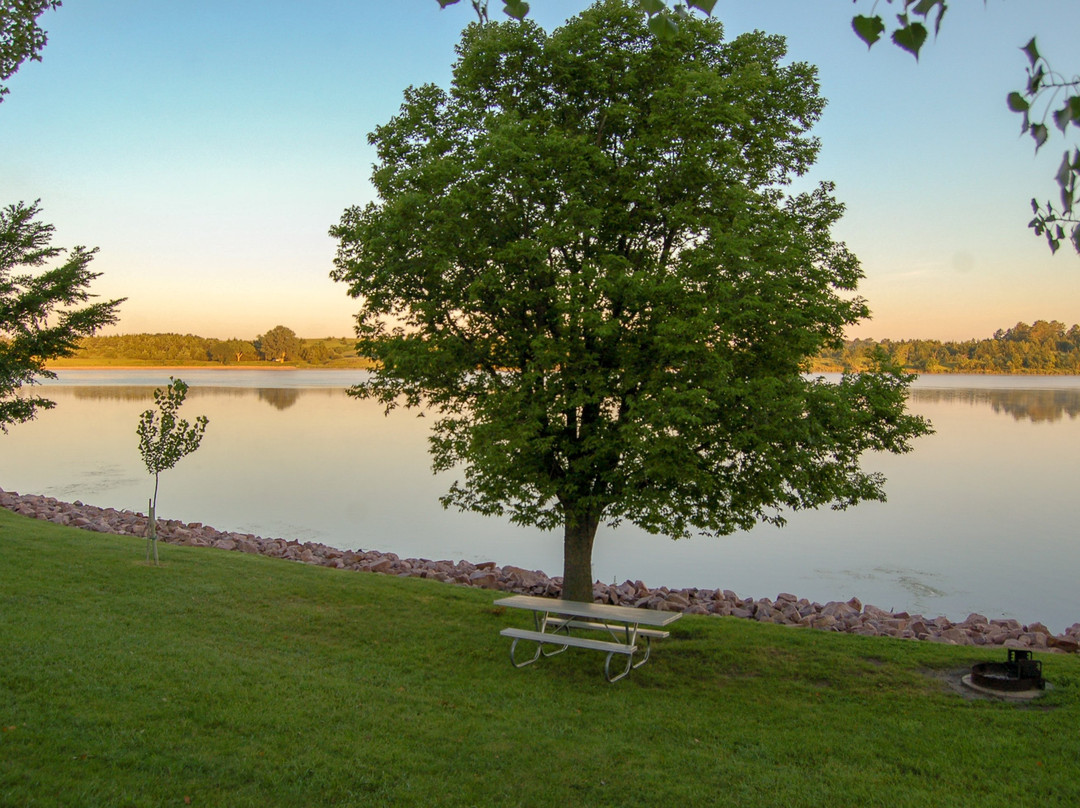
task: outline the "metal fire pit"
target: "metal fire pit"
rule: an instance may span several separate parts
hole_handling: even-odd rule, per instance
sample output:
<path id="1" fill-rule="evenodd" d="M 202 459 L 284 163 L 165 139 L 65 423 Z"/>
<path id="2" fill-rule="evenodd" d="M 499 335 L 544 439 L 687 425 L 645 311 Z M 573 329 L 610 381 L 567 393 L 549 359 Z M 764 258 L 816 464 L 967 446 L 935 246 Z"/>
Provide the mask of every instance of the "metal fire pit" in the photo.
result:
<path id="1" fill-rule="evenodd" d="M 1038 691 L 1045 690 L 1046 683 L 1042 676 L 1042 662 L 1032 659 L 1032 651 L 1019 649 L 1008 649 L 1008 659 L 1005 663 L 995 662 L 984 662 L 973 664 L 970 676 L 964 677 L 964 682 L 975 689 L 1016 696 L 1023 695 L 1038 695 Z"/>

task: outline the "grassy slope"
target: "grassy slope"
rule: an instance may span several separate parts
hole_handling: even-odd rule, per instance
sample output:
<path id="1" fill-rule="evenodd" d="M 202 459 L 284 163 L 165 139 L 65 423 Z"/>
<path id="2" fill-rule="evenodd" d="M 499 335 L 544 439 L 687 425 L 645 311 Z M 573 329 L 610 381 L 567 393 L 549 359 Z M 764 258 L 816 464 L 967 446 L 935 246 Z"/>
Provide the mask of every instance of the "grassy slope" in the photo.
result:
<path id="1" fill-rule="evenodd" d="M 528 618 L 491 607 L 497 594 L 423 581 L 330 570 L 235 553 L 165 546 L 162 568 L 144 566 L 142 541 L 64 528 L 0 513 L 0 805 L 31 806 L 200 806 L 454 805 L 507 806 L 664 804 L 766 806 L 941 806 L 1074 805 L 1080 803 L 1075 729 L 1080 713 L 1080 659 L 1045 654 L 1045 674 L 1057 687 L 1033 707 L 962 698 L 934 676 L 1002 653 L 783 628 L 724 618 L 684 617 L 647 665 L 613 686 L 602 680 L 602 655 L 575 649 L 522 670 L 512 670 L 499 628 Z"/>

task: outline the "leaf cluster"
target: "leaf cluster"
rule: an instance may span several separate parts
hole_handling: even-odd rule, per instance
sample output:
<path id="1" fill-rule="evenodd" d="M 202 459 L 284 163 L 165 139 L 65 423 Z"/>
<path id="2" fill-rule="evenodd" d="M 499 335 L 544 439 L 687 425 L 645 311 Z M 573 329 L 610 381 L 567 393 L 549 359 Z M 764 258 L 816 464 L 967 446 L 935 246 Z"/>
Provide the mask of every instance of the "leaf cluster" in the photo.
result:
<path id="1" fill-rule="evenodd" d="M 1071 127 L 1080 127 L 1080 77 L 1068 79 L 1056 71 L 1039 51 L 1034 37 L 1021 49 L 1028 60 L 1026 88 L 1007 94 L 1007 104 L 1010 110 L 1022 115 L 1021 134 L 1027 133 L 1033 138 L 1037 152 L 1049 139 L 1051 131 L 1046 121 L 1051 120 L 1064 138 L 1076 133 Z M 1066 148 L 1054 179 L 1060 191 L 1060 207 L 1056 208 L 1050 200 L 1044 207 L 1034 198 L 1031 202 L 1034 216 L 1029 225 L 1037 236 L 1045 236 L 1052 252 L 1056 252 L 1067 239 L 1080 254 L 1080 222 L 1076 210 L 1080 172 L 1080 148 L 1073 148 L 1072 153 Z M 1035 110 L 1041 105 L 1041 115 Z"/>
<path id="2" fill-rule="evenodd" d="M 896 21 L 892 28 L 891 37 L 894 44 L 918 58 L 921 49 L 928 37 L 928 26 L 933 26 L 935 36 L 939 33 L 941 24 L 948 7 L 946 0 L 896 0 L 898 6 L 902 6 L 901 12 L 896 15 Z M 873 13 L 869 15 L 856 15 L 852 20 L 852 27 L 858 37 L 871 47 L 877 42 L 888 27 L 885 20 L 880 14 Z M 875 0 L 874 9 L 879 5 Z M 894 0 L 886 0 L 891 5 Z"/>
<path id="3" fill-rule="evenodd" d="M 906 376 L 891 370 L 830 385 L 804 378 L 804 363 L 868 313 L 853 291 L 861 274 L 856 258 L 829 233 L 842 211 L 827 183 L 812 192 L 788 195 L 783 187 L 810 166 L 819 147 L 809 130 L 823 108 L 812 66 L 784 63 L 784 40 L 756 32 L 725 43 L 718 23 L 689 16 L 667 40 L 655 37 L 636 7 L 605 1 L 548 35 L 530 22 L 470 26 L 462 40 L 450 92 L 431 85 L 408 89 L 399 115 L 369 136 L 380 157 L 372 178 L 381 201 L 348 210 L 331 233 L 340 241 L 334 274 L 363 305 L 357 318 L 358 352 L 380 366 L 355 392 L 393 406 L 428 406 L 438 415 L 431 446 L 436 470 L 463 464 L 464 474 L 443 503 L 546 527 L 558 526 L 572 510 L 680 537 L 696 530 L 725 534 L 763 519 L 781 522 L 780 509 L 881 498 L 881 479 L 858 469 L 858 455 L 869 449 L 901 450 L 926 424 L 904 414 Z"/>
<path id="4" fill-rule="evenodd" d="M 5 0 L 0 6 L 0 82 L 4 82 L 16 73 L 22 63 L 28 59 L 35 61 L 41 61 L 40 52 L 47 43 L 46 32 L 37 25 L 37 18 L 48 9 L 55 9 L 61 6 L 60 0 Z M 7 87 L 0 83 L 0 103 L 9 91 Z"/>
<path id="5" fill-rule="evenodd" d="M 207 416 L 198 416 L 193 424 L 177 417 L 177 412 L 185 399 L 189 386 L 180 379 L 171 378 L 167 388 L 154 390 L 155 410 L 149 409 L 142 413 L 137 428 L 140 453 L 148 472 L 156 476 L 162 471 L 172 468 L 180 459 L 196 450 L 200 444 L 208 423 Z"/>
<path id="6" fill-rule="evenodd" d="M 0 209 L 0 429 L 32 419 L 37 410 L 51 408 L 54 403 L 44 398 L 20 394 L 21 386 L 33 384 L 36 376 L 53 377 L 44 364 L 51 359 L 72 355 L 78 347 L 80 339 L 115 321 L 120 300 L 84 304 L 92 298 L 88 287 L 101 274 L 90 271 L 89 266 L 98 250 L 77 246 L 64 257 L 65 250 L 51 245 L 54 226 L 35 220 L 40 211 L 39 202 L 28 205 L 18 202 Z M 38 273 L 27 271 L 46 266 L 62 258 L 59 264 Z"/>

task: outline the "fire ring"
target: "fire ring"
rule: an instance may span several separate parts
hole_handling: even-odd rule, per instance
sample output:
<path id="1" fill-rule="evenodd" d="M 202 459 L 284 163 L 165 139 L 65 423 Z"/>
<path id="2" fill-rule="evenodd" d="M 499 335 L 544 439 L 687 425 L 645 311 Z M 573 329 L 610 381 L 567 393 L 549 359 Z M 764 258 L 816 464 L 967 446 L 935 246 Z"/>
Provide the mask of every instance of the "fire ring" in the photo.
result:
<path id="1" fill-rule="evenodd" d="M 1042 676 L 1042 662 L 1033 659 L 1031 650 L 1009 649 L 1007 662 L 982 662 L 974 664 L 969 675 L 963 677 L 963 683 L 973 689 L 990 694 L 1018 698 L 1029 698 L 1040 695 L 1045 689 L 1046 683 Z"/>

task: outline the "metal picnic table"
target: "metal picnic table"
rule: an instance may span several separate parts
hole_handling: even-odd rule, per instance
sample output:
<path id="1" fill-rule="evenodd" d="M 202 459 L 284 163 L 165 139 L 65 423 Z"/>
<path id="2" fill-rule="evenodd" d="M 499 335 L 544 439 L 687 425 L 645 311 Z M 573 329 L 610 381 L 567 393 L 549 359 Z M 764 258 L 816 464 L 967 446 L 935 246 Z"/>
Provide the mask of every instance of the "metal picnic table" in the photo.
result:
<path id="1" fill-rule="evenodd" d="M 519 595 L 497 600 L 494 605 L 531 611 L 534 617 L 535 630 L 507 628 L 500 631 L 500 635 L 514 638 L 509 651 L 512 664 L 519 668 L 537 661 L 541 655 L 554 656 L 571 646 L 606 652 L 604 672 L 608 682 L 617 681 L 647 661 L 651 653 L 651 640 L 669 637 L 669 632 L 661 629 L 683 616 L 678 612 L 664 612 L 647 609 Z M 536 651 L 532 657 L 519 662 L 514 654 L 520 640 L 536 642 Z M 609 639 L 596 639 L 570 634 L 571 629 L 606 632 Z M 626 657 L 626 668 L 612 676 L 611 659 L 615 653 Z M 644 655 L 635 661 L 635 656 L 644 640 Z M 545 650 L 545 646 L 561 646 L 554 650 Z"/>

